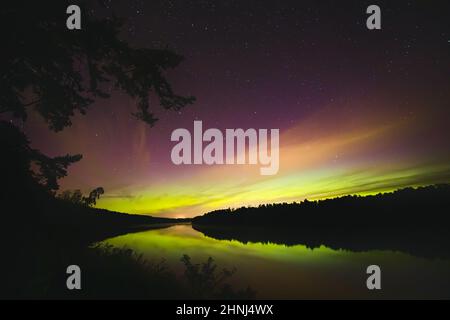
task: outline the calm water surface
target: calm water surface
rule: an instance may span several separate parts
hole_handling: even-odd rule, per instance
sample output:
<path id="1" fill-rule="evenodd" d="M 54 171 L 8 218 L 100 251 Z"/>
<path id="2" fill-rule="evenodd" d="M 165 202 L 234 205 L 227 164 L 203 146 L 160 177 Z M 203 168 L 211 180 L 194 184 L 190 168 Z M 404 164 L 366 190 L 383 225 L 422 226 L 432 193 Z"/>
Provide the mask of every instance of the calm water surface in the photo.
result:
<path id="1" fill-rule="evenodd" d="M 209 257 L 213 257 L 220 268 L 237 268 L 237 273 L 228 281 L 236 288 L 244 288 L 248 286 L 257 291 L 256 298 L 279 299 L 314 298 L 450 298 L 450 261 L 439 259 L 426 259 L 399 252 L 385 251 L 354 252 L 342 250 L 333 250 L 323 246 L 312 249 L 302 245 L 288 246 L 275 244 L 251 243 L 242 243 L 237 241 L 219 240 L 208 237 L 195 230 L 189 225 L 176 225 L 171 227 L 127 234 L 105 240 L 104 242 L 113 246 L 130 248 L 152 261 L 165 260 L 170 268 L 180 275 L 184 269 L 180 259 L 183 254 L 188 254 L 194 263 L 204 262 Z M 372 264 L 380 265 L 382 273 L 381 291 L 369 291 L 366 287 L 366 267 Z"/>

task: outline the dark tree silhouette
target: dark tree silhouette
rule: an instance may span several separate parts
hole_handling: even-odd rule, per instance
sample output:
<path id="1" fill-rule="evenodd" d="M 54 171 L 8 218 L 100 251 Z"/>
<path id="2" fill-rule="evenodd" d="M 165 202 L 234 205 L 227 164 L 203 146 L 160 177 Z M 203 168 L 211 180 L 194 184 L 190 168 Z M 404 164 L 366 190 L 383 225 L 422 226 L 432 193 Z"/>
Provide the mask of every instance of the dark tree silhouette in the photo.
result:
<path id="1" fill-rule="evenodd" d="M 2 5 L 1 25 L 3 58 L 0 62 L 2 94 L 0 98 L 0 113 L 9 112 L 22 119 L 26 119 L 29 108 L 34 108 L 48 123 L 50 128 L 57 131 L 71 124 L 71 118 L 75 112 L 86 113 L 88 106 L 98 97 L 106 98 L 110 94 L 102 88 L 102 83 L 121 90 L 137 100 L 137 110 L 135 116 L 151 125 L 157 120 L 149 110 L 149 92 L 155 93 L 160 105 L 167 109 L 178 109 L 193 102 L 195 98 L 176 95 L 164 75 L 164 71 L 177 66 L 182 60 L 181 56 L 168 49 L 134 48 L 118 36 L 125 22 L 115 17 L 96 19 L 88 9 L 92 2 L 82 0 L 82 30 L 69 31 L 65 25 L 67 1 L 45 2 L 13 1 Z"/>
<path id="2" fill-rule="evenodd" d="M 85 114 L 88 108 L 96 99 L 109 97 L 109 89 L 115 88 L 135 99 L 137 108 L 133 116 L 153 126 L 157 120 L 150 110 L 150 95 L 164 108 L 177 110 L 194 102 L 194 96 L 187 97 L 175 94 L 164 74 L 166 70 L 176 67 L 182 60 L 181 56 L 166 48 L 134 48 L 119 36 L 125 21 L 115 17 L 96 18 L 90 9 L 94 6 L 101 5 L 102 1 L 77 1 L 82 9 L 82 29 L 71 31 L 66 28 L 66 9 L 69 3 L 65 1 L 17 1 L 3 3 L 0 18 L 0 27 L 2 46 L 2 58 L 0 62 L 0 115 L 9 116 L 25 121 L 32 108 L 43 117 L 51 130 L 58 131 L 71 124 L 71 118 L 77 112 Z M 35 150 L 31 150 L 26 139 L 22 136 L 22 153 L 25 162 L 32 163 L 40 169 L 33 176 L 46 188 L 51 191 L 58 189 L 57 179 L 65 176 L 67 167 L 72 163 L 81 159 L 80 155 L 50 158 Z M 2 123 L 1 129 L 10 130 L 13 129 Z"/>
<path id="3" fill-rule="evenodd" d="M 104 191 L 99 187 L 84 198 L 81 191 L 64 195 L 81 206 L 54 197 L 58 187 L 58 179 L 65 176 L 69 165 L 81 159 L 81 155 L 48 156 L 30 146 L 30 142 L 18 124 L 27 119 L 31 112 L 36 112 L 45 120 L 50 130 L 59 131 L 71 125 L 72 118 L 76 113 L 85 114 L 96 99 L 109 97 L 111 90 L 124 92 L 137 102 L 134 116 L 152 126 L 157 120 L 152 112 L 159 104 L 162 108 L 176 110 L 194 102 L 194 97 L 176 95 L 165 75 L 166 71 L 177 66 L 182 60 L 181 56 L 167 48 L 134 48 L 121 35 L 125 22 L 118 18 L 96 15 L 93 7 L 101 5 L 101 1 L 75 1 L 82 9 L 82 29 L 70 31 L 66 27 L 66 7 L 73 2 L 63 1 L 31 1 L 17 0 L 3 3 L 0 13 L 1 58 L 0 66 L 0 163 L 2 170 L 2 187 L 0 193 L 2 228 L 0 235 L 3 243 L 7 243 L 0 268 L 0 273 L 8 275 L 0 289 L 0 297 L 49 297 L 49 292 L 37 292 L 35 288 L 47 288 L 53 274 L 60 274 L 67 262 L 76 256 L 75 252 L 84 252 L 88 244 L 141 226 L 158 223 L 169 223 L 171 219 L 163 219 L 117 213 L 108 215 L 109 211 L 90 208 Z M 58 286 L 65 283 L 57 280 Z"/>
<path id="4" fill-rule="evenodd" d="M 96 202 L 104 192 L 104 189 L 101 187 L 97 187 L 89 193 L 89 195 L 85 197 L 79 189 L 73 190 L 66 190 L 57 195 L 57 198 L 77 205 L 93 206 L 97 203 Z"/>
<path id="5" fill-rule="evenodd" d="M 89 193 L 89 196 L 85 198 L 84 199 L 85 204 L 89 206 L 92 206 L 96 204 L 97 198 L 98 200 L 103 193 L 104 195 L 104 189 L 101 187 L 97 187 Z"/>
<path id="6" fill-rule="evenodd" d="M 83 195 L 80 189 L 77 189 L 73 190 L 65 190 L 56 196 L 60 199 L 67 202 L 79 205 L 82 205 L 83 203 Z"/>
<path id="7" fill-rule="evenodd" d="M 6 181 L 10 182 L 10 187 L 17 185 L 22 189 L 22 192 L 18 192 L 15 187 L 8 189 L 10 193 L 18 193 L 22 194 L 23 190 L 27 190 L 25 186 L 36 186 L 36 183 L 43 187 L 47 192 L 53 192 L 58 189 L 58 185 L 57 180 L 67 174 L 67 169 L 69 165 L 81 159 L 81 155 L 69 155 L 54 157 L 49 157 L 43 154 L 38 150 L 34 149 L 29 146 L 29 141 L 25 135 L 17 127 L 10 123 L 5 121 L 0 121 L 0 141 L 2 149 L 2 154 L 1 161 Z M 11 183 L 16 180 L 23 185 Z"/>

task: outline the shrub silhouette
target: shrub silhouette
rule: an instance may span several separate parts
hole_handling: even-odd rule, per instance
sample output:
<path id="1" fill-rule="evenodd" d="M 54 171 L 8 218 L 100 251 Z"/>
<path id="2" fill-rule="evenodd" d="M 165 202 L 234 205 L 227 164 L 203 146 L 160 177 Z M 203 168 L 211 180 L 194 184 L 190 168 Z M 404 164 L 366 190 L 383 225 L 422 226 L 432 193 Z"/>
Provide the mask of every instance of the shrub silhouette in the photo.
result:
<path id="1" fill-rule="evenodd" d="M 252 289 L 248 288 L 242 291 L 234 291 L 226 281 L 236 273 L 236 268 L 229 270 L 225 268 L 217 272 L 217 266 L 214 262 L 213 258 L 209 257 L 206 262 L 199 264 L 193 264 L 190 257 L 184 254 L 181 260 L 185 267 L 184 277 L 188 285 L 189 291 L 191 292 L 190 296 L 198 299 L 213 298 L 219 299 L 223 298 L 242 299 L 246 299 L 254 297 L 255 293 Z"/>

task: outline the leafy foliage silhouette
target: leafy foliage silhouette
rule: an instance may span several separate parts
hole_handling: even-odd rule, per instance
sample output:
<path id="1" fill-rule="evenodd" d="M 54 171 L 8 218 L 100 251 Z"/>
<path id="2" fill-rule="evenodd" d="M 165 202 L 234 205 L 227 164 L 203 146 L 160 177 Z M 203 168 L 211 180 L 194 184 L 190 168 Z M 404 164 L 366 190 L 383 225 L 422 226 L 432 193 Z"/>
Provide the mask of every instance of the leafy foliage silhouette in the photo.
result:
<path id="1" fill-rule="evenodd" d="M 152 126 L 158 121 L 150 110 L 151 95 L 165 109 L 177 110 L 195 101 L 195 97 L 176 95 L 164 73 L 180 64 L 184 57 L 167 48 L 135 48 L 121 38 L 120 34 L 125 22 L 117 17 L 96 18 L 89 9 L 97 2 L 87 1 L 79 1 L 83 14 L 83 28 L 75 32 L 67 31 L 65 22 L 67 2 L 33 2 L 16 1 L 3 4 L 0 22 L 3 56 L 0 63 L 2 93 L 0 97 L 0 115 L 7 116 L 25 121 L 33 108 L 47 123 L 51 130 L 58 131 L 72 124 L 71 119 L 76 113 L 86 114 L 89 106 L 98 98 L 109 98 L 112 87 L 135 99 L 137 108 L 132 115 Z M 54 157 L 48 157 L 37 151 L 29 148 L 27 139 L 20 146 L 28 151 L 20 153 L 24 160 L 32 162 L 40 168 L 39 173 L 32 176 L 48 190 L 54 191 L 58 189 L 57 179 L 65 176 L 69 165 L 81 159 L 81 155 Z M 4 124 L 0 128 L 3 136 L 3 130 L 13 130 Z M 17 179 L 8 181 L 13 184 Z"/>
<path id="2" fill-rule="evenodd" d="M 102 187 L 98 187 L 91 191 L 87 197 L 83 196 L 81 190 L 77 189 L 72 191 L 70 190 L 66 190 L 57 195 L 58 198 L 65 201 L 80 205 L 93 206 L 97 203 L 96 202 L 104 192 L 104 190 Z"/>
<path id="3" fill-rule="evenodd" d="M 256 293 L 249 287 L 244 290 L 235 292 L 226 281 L 236 273 L 237 269 L 235 268 L 230 270 L 225 268 L 220 271 L 217 271 L 217 266 L 214 262 L 213 258 L 209 257 L 206 262 L 199 264 L 192 263 L 191 258 L 187 255 L 183 255 L 181 260 L 185 267 L 184 277 L 187 282 L 191 297 L 203 299 L 208 298 L 246 298 L 246 299 L 254 297 Z"/>
<path id="4" fill-rule="evenodd" d="M 85 114 L 89 106 L 98 98 L 106 98 L 111 95 L 103 86 L 117 88 L 137 100 L 137 110 L 134 117 L 153 125 L 157 120 L 149 109 L 150 92 L 153 92 L 163 108 L 176 110 L 194 102 L 195 98 L 191 96 L 186 97 L 175 94 L 169 82 L 164 76 L 164 72 L 179 65 L 183 58 L 169 49 L 134 48 L 120 37 L 120 32 L 124 25 L 124 21 L 116 17 L 97 19 L 88 8 L 93 4 L 89 1 L 79 1 L 83 14 L 83 28 L 74 32 L 67 31 L 65 24 L 65 10 L 68 4 L 64 1 L 52 2 L 26 2 L 27 10 L 23 10 L 24 1 L 16 1 L 3 4 L 1 24 L 3 48 L 3 58 L 0 64 L 2 94 L 0 98 L 0 113 L 8 112 L 25 121 L 30 108 L 33 108 L 45 119 L 52 130 L 58 131 L 71 124 L 71 118 L 76 111 Z"/>

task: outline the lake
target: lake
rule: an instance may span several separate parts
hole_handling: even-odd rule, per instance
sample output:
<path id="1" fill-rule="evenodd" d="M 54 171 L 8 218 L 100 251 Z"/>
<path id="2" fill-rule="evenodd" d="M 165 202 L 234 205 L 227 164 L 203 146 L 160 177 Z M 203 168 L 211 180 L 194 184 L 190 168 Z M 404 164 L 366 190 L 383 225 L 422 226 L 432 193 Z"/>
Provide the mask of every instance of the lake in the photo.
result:
<path id="1" fill-rule="evenodd" d="M 309 248 L 303 245 L 290 246 L 268 243 L 244 243 L 234 240 L 218 240 L 205 235 L 186 224 L 126 234 L 102 241 L 116 247 L 126 247 L 132 249 L 151 261 L 158 262 L 164 259 L 169 267 L 178 274 L 182 274 L 184 267 L 180 259 L 185 254 L 189 255 L 194 263 L 204 262 L 211 256 L 220 268 L 234 268 L 238 270 L 228 282 L 236 289 L 250 287 L 256 291 L 256 299 L 351 298 L 450 298 L 450 261 L 446 259 L 427 259 L 400 252 L 384 251 L 353 252 L 345 250 L 335 250 L 322 246 L 315 248 Z M 366 286 L 366 267 L 373 264 L 379 265 L 381 269 L 381 290 L 368 290 Z"/>

